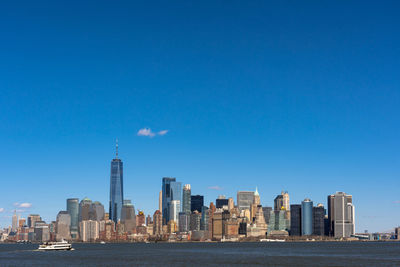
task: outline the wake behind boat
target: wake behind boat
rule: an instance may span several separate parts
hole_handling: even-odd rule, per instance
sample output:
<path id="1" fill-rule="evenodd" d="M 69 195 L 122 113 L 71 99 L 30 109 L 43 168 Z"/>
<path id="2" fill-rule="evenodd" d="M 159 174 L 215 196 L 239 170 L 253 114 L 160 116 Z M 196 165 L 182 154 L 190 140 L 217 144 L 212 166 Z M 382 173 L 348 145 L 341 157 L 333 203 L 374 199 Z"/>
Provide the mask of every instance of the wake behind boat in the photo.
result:
<path id="1" fill-rule="evenodd" d="M 42 244 L 39 246 L 38 250 L 73 250 L 72 245 L 66 241 L 62 240 L 61 242 L 46 242 Z"/>

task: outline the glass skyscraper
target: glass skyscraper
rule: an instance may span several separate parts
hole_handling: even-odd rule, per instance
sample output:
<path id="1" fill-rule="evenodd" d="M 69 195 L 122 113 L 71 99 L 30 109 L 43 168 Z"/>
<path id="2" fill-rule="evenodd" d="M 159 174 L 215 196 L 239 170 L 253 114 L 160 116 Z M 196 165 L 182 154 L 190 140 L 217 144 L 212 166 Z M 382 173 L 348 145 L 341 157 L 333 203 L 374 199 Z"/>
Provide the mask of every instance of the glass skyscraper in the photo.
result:
<path id="1" fill-rule="evenodd" d="M 116 158 L 111 161 L 110 189 L 109 215 L 109 218 L 116 223 L 121 219 L 121 212 L 123 204 L 123 163 L 118 157 L 118 141 L 116 147 Z"/>
<path id="2" fill-rule="evenodd" d="M 308 198 L 303 201 L 302 200 L 301 209 L 301 229 L 302 235 L 312 235 L 313 233 L 313 202 L 309 199 Z"/>
<path id="3" fill-rule="evenodd" d="M 169 205 L 172 200 L 177 200 L 181 201 L 181 197 L 182 193 L 181 184 L 180 182 L 176 182 L 175 178 L 164 177 L 162 180 L 162 208 L 163 224 L 167 224 L 170 218 Z"/>
<path id="4" fill-rule="evenodd" d="M 70 227 L 71 236 L 73 239 L 78 238 L 78 226 L 79 206 L 79 199 L 77 198 L 69 198 L 71 199 L 67 199 L 67 211 L 69 215 L 70 213 L 71 218 L 71 222 Z"/>

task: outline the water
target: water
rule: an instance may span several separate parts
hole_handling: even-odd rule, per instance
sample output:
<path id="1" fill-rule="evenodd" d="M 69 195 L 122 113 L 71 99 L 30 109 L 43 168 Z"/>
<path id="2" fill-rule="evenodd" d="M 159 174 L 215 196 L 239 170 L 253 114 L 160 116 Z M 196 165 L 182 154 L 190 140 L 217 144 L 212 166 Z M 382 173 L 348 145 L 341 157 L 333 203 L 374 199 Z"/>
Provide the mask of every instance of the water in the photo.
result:
<path id="1" fill-rule="evenodd" d="M 285 243 L 158 243 L 154 243 L 96 244 L 73 244 L 75 251 L 36 251 L 37 244 L 0 244 L 0 266 L 129 266 L 152 266 L 156 265 L 165 266 L 240 266 L 244 265 L 253 266 L 358 266 L 400 266 L 400 242 L 324 242 L 292 243 Z"/>

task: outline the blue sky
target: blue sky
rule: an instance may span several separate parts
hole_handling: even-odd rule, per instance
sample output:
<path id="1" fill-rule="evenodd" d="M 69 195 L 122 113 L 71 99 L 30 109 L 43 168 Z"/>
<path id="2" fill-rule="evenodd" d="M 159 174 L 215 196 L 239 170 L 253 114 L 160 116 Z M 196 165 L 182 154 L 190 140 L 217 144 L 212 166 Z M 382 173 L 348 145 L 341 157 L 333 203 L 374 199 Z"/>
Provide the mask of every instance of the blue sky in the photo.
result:
<path id="1" fill-rule="evenodd" d="M 236 197 L 237 190 L 254 190 L 257 185 L 264 205 L 272 205 L 274 197 L 282 190 L 288 190 L 293 204 L 309 197 L 316 203 L 326 204 L 326 196 L 340 190 L 353 195 L 357 215 L 356 230 L 384 231 L 400 224 L 400 140 L 400 62 L 399 5 L 397 1 L 370 2 L 362 1 L 206 1 L 199 3 L 184 1 L 153 2 L 51 1 L 20 1 L 0 4 L 0 146 L 1 190 L 0 199 L 0 226 L 5 227 L 11 223 L 12 209 L 19 209 L 23 217 L 30 213 L 38 213 L 48 221 L 54 220 L 58 211 L 65 209 L 65 199 L 71 197 L 88 198 L 101 201 L 108 210 L 110 161 L 114 156 L 115 137 L 119 139 L 121 157 L 124 163 L 125 198 L 131 198 L 136 208 L 152 214 L 158 206 L 158 194 L 163 176 L 171 176 L 182 182 L 191 184 L 193 194 L 204 194 L 206 202 L 214 201 L 219 194 Z M 155 133 L 167 129 L 167 134 L 150 137 L 136 135 L 142 128 L 149 128 Z"/>

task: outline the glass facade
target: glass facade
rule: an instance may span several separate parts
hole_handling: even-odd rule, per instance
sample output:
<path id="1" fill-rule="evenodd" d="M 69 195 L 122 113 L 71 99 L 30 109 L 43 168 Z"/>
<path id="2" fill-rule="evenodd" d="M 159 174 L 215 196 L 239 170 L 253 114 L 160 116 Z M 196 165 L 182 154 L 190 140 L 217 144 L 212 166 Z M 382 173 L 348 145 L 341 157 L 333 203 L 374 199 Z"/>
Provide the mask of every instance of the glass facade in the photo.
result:
<path id="1" fill-rule="evenodd" d="M 301 209 L 301 223 L 302 235 L 312 235 L 313 231 L 313 203 L 310 199 L 306 199 L 302 202 Z"/>
<path id="2" fill-rule="evenodd" d="M 70 227 L 71 237 L 75 239 L 75 238 L 79 237 L 77 235 L 78 231 L 79 207 L 79 199 L 77 198 L 69 198 L 71 199 L 67 199 L 67 212 L 70 214 L 71 218 L 71 223 Z"/>
<path id="3" fill-rule="evenodd" d="M 202 208 L 204 205 L 204 197 L 200 195 L 193 195 L 195 196 L 191 196 L 191 212 L 193 212 L 197 210 L 199 212 L 201 212 Z"/>
<path id="4" fill-rule="evenodd" d="M 162 208 L 163 224 L 167 224 L 170 218 L 169 205 L 172 200 L 177 200 L 181 201 L 181 197 L 182 193 L 181 184 L 180 182 L 176 182 L 175 178 L 164 177 L 162 181 Z"/>
<path id="5" fill-rule="evenodd" d="M 182 204 L 182 212 L 189 212 L 190 214 L 191 208 L 191 189 L 189 184 L 185 185 L 183 189 Z"/>
<path id="6" fill-rule="evenodd" d="M 299 204 L 293 204 L 295 205 L 290 205 L 290 209 L 291 213 L 290 214 L 291 222 L 290 235 L 295 236 L 301 236 L 302 232 L 301 231 L 301 209 L 301 205 Z"/>
<path id="7" fill-rule="evenodd" d="M 123 202 L 123 164 L 121 160 L 116 158 L 112 160 L 111 164 L 110 187 L 110 196 L 109 211 L 109 215 L 110 219 L 117 223 L 121 218 L 121 213 Z"/>

